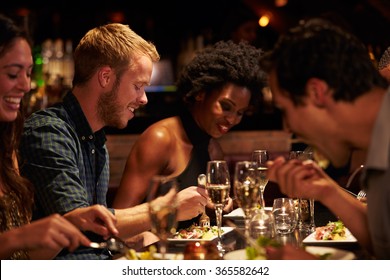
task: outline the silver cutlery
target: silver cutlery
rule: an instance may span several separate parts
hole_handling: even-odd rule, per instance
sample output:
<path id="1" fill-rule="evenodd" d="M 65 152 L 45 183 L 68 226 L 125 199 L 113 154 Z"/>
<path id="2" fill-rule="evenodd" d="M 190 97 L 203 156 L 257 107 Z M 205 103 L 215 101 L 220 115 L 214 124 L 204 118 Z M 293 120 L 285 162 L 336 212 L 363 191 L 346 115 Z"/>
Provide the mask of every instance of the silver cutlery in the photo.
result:
<path id="1" fill-rule="evenodd" d="M 359 200 L 365 200 L 366 194 L 367 193 L 363 190 L 360 190 L 358 194 L 357 195 L 347 190 L 351 185 L 353 181 L 356 176 L 364 167 L 364 165 L 361 165 L 357 168 L 356 168 L 349 178 L 347 182 L 344 190 L 356 197 Z"/>
<path id="2" fill-rule="evenodd" d="M 210 225 L 210 219 L 208 215 L 207 215 L 204 211 L 199 219 L 199 225 L 202 227 L 209 227 Z M 198 179 L 197 177 L 198 187 L 205 188 L 206 188 L 206 175 L 204 174 L 199 174 Z"/>
<path id="3" fill-rule="evenodd" d="M 364 165 L 361 165 L 357 168 L 356 168 L 349 178 L 346 184 L 345 188 L 348 189 L 351 185 L 355 177 L 364 167 Z"/>
<path id="4" fill-rule="evenodd" d="M 108 249 L 109 251 L 116 252 L 125 253 L 129 248 L 130 250 L 130 246 L 127 245 L 126 242 L 118 237 L 114 236 L 112 236 L 109 238 L 104 242 L 99 242 L 101 243 L 95 242 L 91 242 L 90 245 L 91 248 Z"/>
<path id="5" fill-rule="evenodd" d="M 356 197 L 359 201 L 364 200 L 365 200 L 366 194 L 367 193 L 363 190 L 360 190 Z"/>

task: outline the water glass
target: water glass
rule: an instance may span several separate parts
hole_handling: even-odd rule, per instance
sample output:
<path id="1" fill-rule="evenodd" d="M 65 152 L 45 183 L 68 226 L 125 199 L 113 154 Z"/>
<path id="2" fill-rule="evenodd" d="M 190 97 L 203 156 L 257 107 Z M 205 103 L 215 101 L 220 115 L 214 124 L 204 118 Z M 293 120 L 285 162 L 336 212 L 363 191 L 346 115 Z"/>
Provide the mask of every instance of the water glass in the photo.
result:
<path id="1" fill-rule="evenodd" d="M 297 214 L 295 209 L 294 200 L 291 198 L 276 198 L 273 202 L 273 207 L 272 212 L 274 219 L 276 232 L 283 235 L 291 233 L 295 230 L 297 223 Z"/>
<path id="2" fill-rule="evenodd" d="M 310 233 L 315 231 L 315 224 L 314 211 L 315 203 L 314 199 L 307 199 L 297 198 L 298 220 L 298 227 L 300 231 L 306 231 Z M 289 155 L 289 159 L 297 159 L 302 161 L 309 160 L 314 160 L 313 152 L 309 151 L 291 151 Z"/>

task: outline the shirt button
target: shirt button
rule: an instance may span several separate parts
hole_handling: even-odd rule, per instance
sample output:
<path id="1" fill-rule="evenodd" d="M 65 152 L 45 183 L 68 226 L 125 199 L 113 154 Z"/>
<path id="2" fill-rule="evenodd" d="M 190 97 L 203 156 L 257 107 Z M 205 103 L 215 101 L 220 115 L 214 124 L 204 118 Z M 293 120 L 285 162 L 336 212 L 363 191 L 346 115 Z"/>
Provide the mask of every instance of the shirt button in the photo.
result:
<path id="1" fill-rule="evenodd" d="M 89 139 L 92 140 L 93 138 L 92 134 L 91 136 L 90 134 Z"/>
<path id="2" fill-rule="evenodd" d="M 91 152 L 93 155 L 95 153 L 95 149 L 92 149 Z"/>
<path id="3" fill-rule="evenodd" d="M 86 137 L 84 136 L 80 137 L 83 139 L 81 140 L 85 140 Z"/>

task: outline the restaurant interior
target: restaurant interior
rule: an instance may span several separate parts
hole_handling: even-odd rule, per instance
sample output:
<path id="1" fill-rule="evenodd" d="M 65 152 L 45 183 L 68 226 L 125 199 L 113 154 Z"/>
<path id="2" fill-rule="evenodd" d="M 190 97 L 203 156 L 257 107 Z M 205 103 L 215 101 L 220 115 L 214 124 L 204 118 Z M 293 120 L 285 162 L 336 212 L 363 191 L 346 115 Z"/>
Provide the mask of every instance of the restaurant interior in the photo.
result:
<path id="1" fill-rule="evenodd" d="M 155 43 L 161 55 L 161 61 L 156 65 L 152 80 L 152 86 L 148 90 L 149 105 L 138 112 L 138 115 L 125 130 L 107 129 L 108 133 L 117 134 L 139 133 L 152 123 L 175 112 L 180 98 L 175 93 L 175 80 L 181 69 L 196 51 L 219 40 L 231 39 L 231 31 L 245 21 L 255 18 L 259 20 L 259 24 L 256 28 L 256 38 L 250 43 L 266 51 L 271 48 L 280 34 L 301 20 L 316 16 L 329 19 L 354 33 L 366 44 L 375 64 L 390 43 L 390 2 L 385 0 L 348 0 L 344 1 L 330 0 L 238 0 L 226 1 L 222 0 L 172 1 L 134 1 L 114 0 L 98 4 L 94 1 L 83 1 L 83 5 L 74 0 L 44 1 L 16 0 L 1 6 L 0 10 L 12 16 L 27 27 L 34 41 L 36 62 L 43 61 L 42 65 L 36 65 L 36 75 L 27 110 L 32 111 L 55 102 L 71 87 L 72 71 L 71 52 L 84 33 L 92 27 L 109 22 L 120 22 L 128 24 L 143 37 Z M 240 124 L 232 130 L 282 130 L 281 118 L 272 105 L 272 92 L 262 92 L 261 96 Z M 48 66 L 50 59 L 55 67 Z M 59 64 L 65 65 L 59 70 Z"/>
<path id="2" fill-rule="evenodd" d="M 150 124 L 176 113 L 181 99 L 175 92 L 175 80 L 181 69 L 193 56 L 195 52 L 219 40 L 234 39 L 232 33 L 237 26 L 247 20 L 255 18 L 258 23 L 255 30 L 256 35 L 251 44 L 266 51 L 272 48 L 279 35 L 302 20 L 314 17 L 320 17 L 328 19 L 351 31 L 365 44 L 373 62 L 378 63 L 380 56 L 390 45 L 390 1 L 386 0 L 237 0 L 147 1 L 112 0 L 101 3 L 93 1 L 78 1 L 70 0 L 42 1 L 15 0 L 1 5 L 0 11 L 14 18 L 28 29 L 33 40 L 35 65 L 31 91 L 26 97 L 24 104 L 27 114 L 55 103 L 60 100 L 72 85 L 72 51 L 82 36 L 93 27 L 110 22 L 118 22 L 125 23 L 146 39 L 155 43 L 162 59 L 155 66 L 151 86 L 147 88 L 148 105 L 137 111 L 135 118 L 131 120 L 126 128 L 121 130 L 107 127 L 107 145 L 110 155 L 110 189 L 108 193 L 108 205 L 112 202 L 113 197 L 119 184 L 126 160 L 132 146 L 138 137 Z M 252 151 L 258 149 L 269 150 L 271 159 L 279 155 L 287 155 L 293 148 L 300 148 L 300 143 L 295 143 L 292 135 L 284 131 L 280 112 L 272 105 L 272 92 L 264 90 L 255 104 L 245 115 L 242 122 L 219 140 L 231 169 L 238 160 L 248 159 Z M 266 206 L 272 206 L 273 197 L 282 196 L 270 182 L 265 191 Z M 350 175 L 349 170 L 337 170 L 341 173 L 340 180 L 345 180 L 344 175 Z M 359 165 L 358 160 L 352 169 Z"/>
<path id="3" fill-rule="evenodd" d="M 131 120 L 126 128 L 121 130 L 107 127 L 108 139 L 107 143 L 110 153 L 111 176 L 110 183 L 114 191 L 109 193 L 110 198 L 115 192 L 115 188 L 119 183 L 127 155 L 138 135 L 152 123 L 176 113 L 179 106 L 180 98 L 175 91 L 175 80 L 180 70 L 193 56 L 196 51 L 219 40 L 233 39 L 232 31 L 239 25 L 247 21 L 256 21 L 255 36 L 250 43 L 266 51 L 272 47 L 279 35 L 302 20 L 312 17 L 321 17 L 329 19 L 357 35 L 367 47 L 373 62 L 377 63 L 381 55 L 390 44 L 390 1 L 382 0 L 348 0 L 344 1 L 332 0 L 250 0 L 142 1 L 112 0 L 108 2 L 83 1 L 83 5 L 74 0 L 38 1 L 16 0 L 1 6 L 0 10 L 13 18 L 28 29 L 33 40 L 35 64 L 31 93 L 26 96 L 25 106 L 27 114 L 55 103 L 71 88 L 72 78 L 72 50 L 86 31 L 98 25 L 110 22 L 119 22 L 128 24 L 138 33 L 146 39 L 155 43 L 161 56 L 161 61 L 155 65 L 151 86 L 147 89 L 148 105 L 136 112 L 136 117 Z M 228 134 L 218 139 L 232 167 L 237 160 L 246 159 L 252 150 L 260 148 L 267 149 L 271 152 L 271 157 L 286 153 L 292 149 L 301 147 L 299 143 L 291 141 L 292 134 L 284 132 L 280 112 L 272 105 L 272 93 L 264 90 L 240 123 Z"/>

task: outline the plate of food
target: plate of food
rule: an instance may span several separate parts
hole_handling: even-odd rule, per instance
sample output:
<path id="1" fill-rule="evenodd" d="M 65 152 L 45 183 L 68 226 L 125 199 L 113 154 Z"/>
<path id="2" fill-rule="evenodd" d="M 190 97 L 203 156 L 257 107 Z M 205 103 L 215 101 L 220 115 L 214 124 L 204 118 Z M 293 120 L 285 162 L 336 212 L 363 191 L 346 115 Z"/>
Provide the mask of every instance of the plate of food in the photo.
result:
<path id="1" fill-rule="evenodd" d="M 208 226 L 204 227 L 193 225 L 188 228 L 179 230 L 172 236 L 174 237 L 168 238 L 169 243 L 170 242 L 177 242 L 182 243 L 180 242 L 197 241 L 212 241 L 216 239 L 218 237 L 217 226 Z M 232 231 L 234 229 L 231 227 L 221 227 L 221 236 L 222 236 Z"/>
<path id="2" fill-rule="evenodd" d="M 344 225 L 340 220 L 335 222 L 330 222 L 326 225 L 322 227 L 317 227 L 315 232 L 312 233 L 303 240 L 303 244 L 329 244 L 352 243 L 356 243 L 357 240 L 352 234 Z"/>

